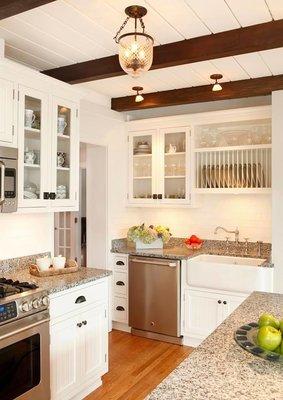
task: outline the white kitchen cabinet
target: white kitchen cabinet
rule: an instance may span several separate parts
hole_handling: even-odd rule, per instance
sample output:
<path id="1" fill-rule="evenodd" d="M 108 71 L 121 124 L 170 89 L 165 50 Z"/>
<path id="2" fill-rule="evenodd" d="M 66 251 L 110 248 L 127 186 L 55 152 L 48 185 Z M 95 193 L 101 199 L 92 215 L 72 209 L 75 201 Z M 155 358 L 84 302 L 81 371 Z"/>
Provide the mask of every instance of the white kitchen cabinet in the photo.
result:
<path id="1" fill-rule="evenodd" d="M 0 145 L 3 146 L 16 147 L 17 143 L 17 138 L 15 120 L 14 116 L 15 112 L 15 85 L 13 81 L 8 80 L 0 78 Z"/>
<path id="2" fill-rule="evenodd" d="M 173 127 L 160 127 L 153 129 L 146 129 L 134 131 L 129 131 L 129 178 L 128 201 L 130 205 L 148 205 L 152 206 L 177 205 L 189 205 L 191 200 L 191 163 L 190 128 L 186 126 L 175 126 Z"/>
<path id="3" fill-rule="evenodd" d="M 199 344 L 203 340 L 211 333 L 248 297 L 248 294 L 210 290 L 200 289 L 186 289 L 184 299 L 185 304 L 184 307 L 184 328 L 185 344 L 195 346 Z"/>
<path id="4" fill-rule="evenodd" d="M 70 289 L 51 296 L 50 305 L 50 313 L 51 317 L 50 326 L 50 348 L 51 358 L 50 362 L 51 378 L 51 400 L 80 400 L 101 385 L 101 376 L 107 372 L 108 367 L 108 278 L 80 286 L 74 289 Z"/>
<path id="5" fill-rule="evenodd" d="M 122 330 L 129 331 L 128 322 L 128 254 L 113 254 L 113 274 L 112 307 L 112 317 L 114 324 L 114 328 Z"/>
<path id="6" fill-rule="evenodd" d="M 19 152 L 18 173 L 18 212 L 34 212 L 77 211 L 79 203 L 78 193 L 79 167 L 79 120 L 78 116 L 79 102 L 82 95 L 81 91 L 63 83 L 18 64 L 7 60 L 0 60 L 0 145 L 14 147 L 18 147 Z"/>

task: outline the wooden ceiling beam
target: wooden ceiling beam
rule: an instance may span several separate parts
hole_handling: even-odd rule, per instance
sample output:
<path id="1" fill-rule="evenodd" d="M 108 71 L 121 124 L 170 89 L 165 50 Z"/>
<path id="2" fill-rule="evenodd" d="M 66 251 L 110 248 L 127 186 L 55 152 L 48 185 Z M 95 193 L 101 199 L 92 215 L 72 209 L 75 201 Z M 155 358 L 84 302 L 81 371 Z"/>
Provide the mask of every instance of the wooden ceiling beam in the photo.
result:
<path id="1" fill-rule="evenodd" d="M 283 19 L 213 34 L 162 45 L 154 47 L 154 57 L 151 69 L 158 69 L 185 64 L 248 53 L 276 48 L 283 47 Z M 125 74 L 119 64 L 119 60 L 117 55 L 106 57 L 43 71 L 45 74 L 63 81 L 73 84 L 120 76 Z"/>
<path id="2" fill-rule="evenodd" d="M 0 20 L 16 15 L 29 10 L 43 5 L 52 2 L 56 0 L 1 0 L 0 3 Z"/>
<path id="3" fill-rule="evenodd" d="M 272 76 L 241 80 L 230 82 L 221 83 L 222 91 L 212 92 L 212 85 L 208 85 L 193 87 L 143 94 L 144 100 L 138 103 L 135 102 L 135 96 L 129 96 L 116 98 L 112 98 L 111 103 L 111 109 L 120 112 L 152 108 L 172 106 L 195 103 L 241 98 L 269 95 L 274 91 L 279 90 L 283 90 L 283 75 L 275 75 L 277 76 Z"/>

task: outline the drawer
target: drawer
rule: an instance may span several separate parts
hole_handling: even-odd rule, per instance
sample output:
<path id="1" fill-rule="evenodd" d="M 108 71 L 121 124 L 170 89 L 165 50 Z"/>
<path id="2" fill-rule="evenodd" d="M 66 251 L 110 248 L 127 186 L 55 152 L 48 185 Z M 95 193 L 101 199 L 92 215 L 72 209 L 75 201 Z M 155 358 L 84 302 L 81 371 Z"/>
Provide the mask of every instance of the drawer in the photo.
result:
<path id="1" fill-rule="evenodd" d="M 75 288 L 65 290 L 59 293 L 50 296 L 50 315 L 51 319 L 59 317 L 71 312 L 76 312 L 81 310 L 87 306 L 91 304 L 102 302 L 108 302 L 108 279 L 105 279 L 89 284 L 82 285 Z"/>
<path id="2" fill-rule="evenodd" d="M 114 272 L 113 283 L 113 287 L 114 295 L 121 295 L 125 297 L 128 297 L 128 277 L 127 273 L 121 272 Z"/>
<path id="3" fill-rule="evenodd" d="M 128 256 L 126 255 L 116 255 L 113 257 L 114 261 L 114 271 L 120 271 L 127 272 L 128 270 Z"/>
<path id="4" fill-rule="evenodd" d="M 114 296 L 113 303 L 113 320 L 117 322 L 128 323 L 128 303 L 126 298 L 122 298 L 117 296 Z"/>

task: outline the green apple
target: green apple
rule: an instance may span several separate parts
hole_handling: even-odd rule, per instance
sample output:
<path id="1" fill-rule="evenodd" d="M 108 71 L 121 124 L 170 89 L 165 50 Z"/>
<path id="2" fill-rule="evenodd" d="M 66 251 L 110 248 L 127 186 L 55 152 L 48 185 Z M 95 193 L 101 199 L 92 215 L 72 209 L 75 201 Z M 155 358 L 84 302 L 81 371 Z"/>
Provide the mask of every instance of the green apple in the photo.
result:
<path id="1" fill-rule="evenodd" d="M 283 319 L 281 319 L 279 323 L 280 323 L 280 328 L 282 335 L 283 333 Z"/>
<path id="2" fill-rule="evenodd" d="M 258 321 L 259 327 L 267 326 L 271 326 L 277 329 L 279 329 L 279 326 L 280 324 L 278 319 L 272 315 L 267 313 L 265 313 L 261 315 Z"/>
<path id="3" fill-rule="evenodd" d="M 274 351 L 281 343 L 282 336 L 281 331 L 280 331 L 275 328 L 271 326 L 262 326 L 258 331 L 257 338 L 257 342 L 259 346 L 265 349 L 270 351 Z"/>

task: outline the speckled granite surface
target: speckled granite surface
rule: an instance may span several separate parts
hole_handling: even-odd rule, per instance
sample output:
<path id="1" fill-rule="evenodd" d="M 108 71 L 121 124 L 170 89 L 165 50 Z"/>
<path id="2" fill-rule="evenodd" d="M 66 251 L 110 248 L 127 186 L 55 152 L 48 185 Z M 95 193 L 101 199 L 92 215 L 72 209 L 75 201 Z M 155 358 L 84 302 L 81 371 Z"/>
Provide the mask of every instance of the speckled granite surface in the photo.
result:
<path id="1" fill-rule="evenodd" d="M 0 275 L 8 279 L 32 282 L 36 283 L 40 289 L 49 291 L 47 293 L 55 293 L 64 290 L 103 278 L 112 274 L 110 270 L 91 268 L 80 268 L 78 272 L 50 277 L 35 277 L 29 273 L 28 266 L 30 263 L 35 261 L 35 259 L 48 253 L 30 256 L 0 261 Z"/>
<path id="2" fill-rule="evenodd" d="M 268 261 L 261 266 L 268 267 L 274 266 L 269 262 L 271 253 L 271 244 L 267 243 L 262 243 L 262 248 L 261 257 L 258 257 L 257 248 L 257 243 L 249 242 L 248 249 L 248 255 L 245 254 L 245 243 L 241 242 L 237 244 L 234 242 L 229 242 L 228 249 L 225 241 L 211 240 L 206 240 L 200 250 L 189 250 L 184 244 L 184 238 L 171 238 L 169 243 L 162 249 L 150 249 L 136 250 L 133 244 L 129 243 L 126 239 L 116 239 L 112 241 L 112 247 L 111 251 L 114 253 L 122 253 L 132 255 L 155 257 L 161 257 L 175 259 L 186 259 L 194 257 L 201 254 L 226 255 L 235 256 L 259 258 L 263 258 L 263 263 L 266 259 Z"/>
<path id="3" fill-rule="evenodd" d="M 150 400 L 283 400 L 283 364 L 267 361 L 252 355 L 238 346 L 233 338 L 234 331 L 243 324 L 257 320 L 260 314 L 266 311 L 282 317 L 283 313 L 283 295 L 255 292 L 237 309 L 184 361 L 145 399 Z"/>

